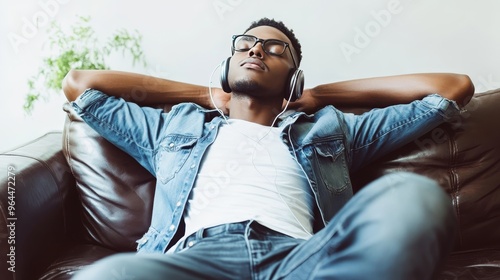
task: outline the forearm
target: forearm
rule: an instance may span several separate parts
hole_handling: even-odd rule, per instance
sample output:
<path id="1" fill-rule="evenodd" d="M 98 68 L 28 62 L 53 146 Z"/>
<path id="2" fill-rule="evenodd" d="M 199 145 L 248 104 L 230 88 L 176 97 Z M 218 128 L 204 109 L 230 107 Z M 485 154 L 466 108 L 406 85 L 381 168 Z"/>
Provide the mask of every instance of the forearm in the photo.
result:
<path id="1" fill-rule="evenodd" d="M 75 100 L 85 89 L 90 88 L 96 89 L 108 95 L 125 98 L 125 100 L 134 102 L 142 105 L 167 103 L 174 104 L 185 102 L 193 102 L 206 107 L 211 107 L 208 91 L 207 87 L 190 84 L 139 74 L 126 72 L 105 70 L 71 70 L 64 79 L 63 84 L 63 89 L 66 96 L 69 101 Z"/>
<path id="2" fill-rule="evenodd" d="M 311 90 L 311 94 L 318 103 L 320 107 L 331 104 L 336 106 L 345 107 L 353 106 L 358 107 L 383 107 L 395 104 L 409 103 L 414 100 L 420 99 L 432 93 L 436 93 L 451 100 L 455 100 L 461 107 L 467 104 L 474 92 L 474 87 L 468 76 L 456 74 L 436 73 L 430 74 L 414 74 L 364 79 L 345 81 L 317 86 Z"/>

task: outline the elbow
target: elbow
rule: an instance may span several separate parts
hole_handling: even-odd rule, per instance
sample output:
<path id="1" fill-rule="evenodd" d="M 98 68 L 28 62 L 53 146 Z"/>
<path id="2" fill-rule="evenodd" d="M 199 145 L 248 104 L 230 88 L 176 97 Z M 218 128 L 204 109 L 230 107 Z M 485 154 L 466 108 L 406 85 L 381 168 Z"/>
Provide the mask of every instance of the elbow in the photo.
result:
<path id="1" fill-rule="evenodd" d="M 475 89 L 474 85 L 472 81 L 468 75 L 457 75 L 457 82 L 456 80 L 457 90 L 455 96 L 455 101 L 462 107 L 466 105 L 467 105 L 474 95 Z"/>
<path id="2" fill-rule="evenodd" d="M 65 95 L 68 101 L 72 101 L 76 100 L 81 93 L 82 93 L 85 88 L 82 84 L 81 81 L 80 72 L 79 70 L 71 69 L 66 75 L 63 80 L 62 83 L 62 88 Z"/>
<path id="3" fill-rule="evenodd" d="M 446 78 L 442 76 L 441 85 L 441 90 L 442 96 L 446 98 L 454 101 L 461 107 L 467 105 L 474 95 L 475 89 L 474 85 L 468 75 L 460 74 L 446 74 Z"/>

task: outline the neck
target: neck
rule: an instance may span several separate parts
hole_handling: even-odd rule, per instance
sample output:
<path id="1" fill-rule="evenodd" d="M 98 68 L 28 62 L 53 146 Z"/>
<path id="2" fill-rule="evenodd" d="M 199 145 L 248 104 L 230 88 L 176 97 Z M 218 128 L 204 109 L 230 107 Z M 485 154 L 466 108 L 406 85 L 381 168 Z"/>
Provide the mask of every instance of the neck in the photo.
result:
<path id="1" fill-rule="evenodd" d="M 247 95 L 241 95 L 233 93 L 230 103 L 230 112 L 229 117 L 235 119 L 240 119 L 256 123 L 267 126 L 271 126 L 276 117 L 281 111 L 282 101 L 277 99 L 258 99 L 251 97 Z"/>

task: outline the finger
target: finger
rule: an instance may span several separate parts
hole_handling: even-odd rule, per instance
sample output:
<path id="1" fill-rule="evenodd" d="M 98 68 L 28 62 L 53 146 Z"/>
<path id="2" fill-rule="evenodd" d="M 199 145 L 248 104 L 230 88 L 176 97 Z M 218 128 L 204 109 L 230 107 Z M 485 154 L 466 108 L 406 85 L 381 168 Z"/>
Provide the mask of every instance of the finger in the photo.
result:
<path id="1" fill-rule="evenodd" d="M 282 104 L 282 109 L 286 108 L 284 107 L 287 106 L 287 100 L 285 99 L 283 99 Z"/>
<path id="2" fill-rule="evenodd" d="M 297 101 L 293 101 L 295 102 L 289 102 L 287 109 L 296 110 L 297 110 L 302 107 L 301 102 Z"/>

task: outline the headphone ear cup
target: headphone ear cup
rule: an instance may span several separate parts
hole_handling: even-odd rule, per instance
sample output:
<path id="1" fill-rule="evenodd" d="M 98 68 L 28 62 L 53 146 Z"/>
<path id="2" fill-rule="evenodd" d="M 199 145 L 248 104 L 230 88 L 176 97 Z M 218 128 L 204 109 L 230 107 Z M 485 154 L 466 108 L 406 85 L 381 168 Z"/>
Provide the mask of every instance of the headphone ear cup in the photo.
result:
<path id="1" fill-rule="evenodd" d="M 221 86 L 224 92 L 229 93 L 231 92 L 231 89 L 229 85 L 228 77 L 229 73 L 229 69 L 230 61 L 231 57 L 226 58 L 221 64 L 221 71 L 220 80 Z"/>
<path id="2" fill-rule="evenodd" d="M 303 71 L 299 69 L 294 69 L 296 70 L 292 70 L 290 75 L 289 82 L 289 86 L 287 91 L 285 95 L 285 99 L 287 99 L 287 101 L 290 96 L 290 102 L 296 101 L 302 94 L 304 86 L 304 76 Z"/>

